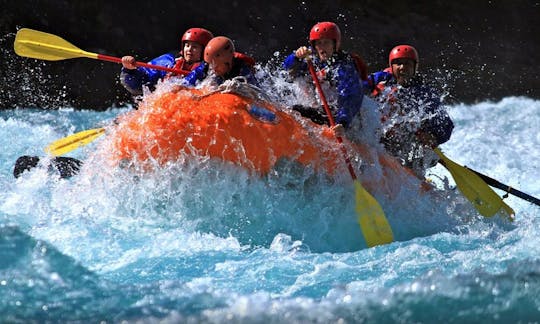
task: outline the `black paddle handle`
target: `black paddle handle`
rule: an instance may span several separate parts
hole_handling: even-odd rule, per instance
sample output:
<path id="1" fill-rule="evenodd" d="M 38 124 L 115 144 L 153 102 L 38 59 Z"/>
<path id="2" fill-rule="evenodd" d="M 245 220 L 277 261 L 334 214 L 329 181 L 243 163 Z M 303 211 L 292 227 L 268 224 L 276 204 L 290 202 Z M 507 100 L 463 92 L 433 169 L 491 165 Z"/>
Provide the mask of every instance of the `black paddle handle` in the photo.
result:
<path id="1" fill-rule="evenodd" d="M 48 166 L 50 170 L 59 174 L 61 178 L 70 178 L 78 173 L 82 165 L 82 161 L 74 158 L 68 157 L 53 157 Z M 36 156 L 26 156 L 26 155 L 18 158 L 15 164 L 13 172 L 14 177 L 17 178 L 21 176 L 25 171 L 29 171 L 33 168 L 37 167 L 40 162 L 40 158 Z"/>
<path id="2" fill-rule="evenodd" d="M 497 188 L 514 195 L 525 200 L 534 204 L 540 206 L 540 199 L 534 197 L 518 190 L 508 185 L 502 183 L 492 178 L 477 171 L 468 168 L 466 168 L 475 173 L 479 176 L 489 185 Z"/>

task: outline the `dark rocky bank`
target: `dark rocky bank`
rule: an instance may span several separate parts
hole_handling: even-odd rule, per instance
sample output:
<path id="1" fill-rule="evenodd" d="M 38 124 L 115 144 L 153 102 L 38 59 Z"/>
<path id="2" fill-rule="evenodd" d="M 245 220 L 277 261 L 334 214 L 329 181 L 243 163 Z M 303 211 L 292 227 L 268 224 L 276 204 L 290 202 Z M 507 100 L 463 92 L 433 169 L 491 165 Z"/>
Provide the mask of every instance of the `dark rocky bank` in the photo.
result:
<path id="1" fill-rule="evenodd" d="M 0 64 L 0 109 L 23 107 L 55 108 L 68 105 L 78 108 L 102 110 L 131 101 L 130 96 L 118 82 L 120 65 L 83 58 L 51 62 L 18 57 L 13 51 L 13 43 L 16 31 L 23 27 L 35 29 L 58 35 L 84 50 L 119 57 L 130 53 L 144 61 L 179 47 L 179 36 L 189 27 L 200 26 L 234 39 L 238 50 L 251 55 L 260 61 L 269 61 L 278 50 L 280 59 L 300 45 L 305 43 L 310 27 L 318 21 L 328 20 L 335 21 L 342 28 L 344 48 L 364 56 L 372 72 L 386 67 L 388 52 L 395 44 L 408 43 L 416 46 L 421 55 L 421 71 L 433 73 L 447 88 L 449 102 L 472 102 L 499 99 L 508 96 L 524 96 L 540 99 L 540 76 L 535 70 L 536 63 L 540 58 L 540 43 L 537 39 L 540 32 L 540 1 L 374 1 L 370 0 L 350 1 L 301 1 L 279 0 L 268 2 L 237 0 L 162 1 L 46 1 L 42 0 L 20 1 L 0 0 L 0 46 L 2 57 Z"/>

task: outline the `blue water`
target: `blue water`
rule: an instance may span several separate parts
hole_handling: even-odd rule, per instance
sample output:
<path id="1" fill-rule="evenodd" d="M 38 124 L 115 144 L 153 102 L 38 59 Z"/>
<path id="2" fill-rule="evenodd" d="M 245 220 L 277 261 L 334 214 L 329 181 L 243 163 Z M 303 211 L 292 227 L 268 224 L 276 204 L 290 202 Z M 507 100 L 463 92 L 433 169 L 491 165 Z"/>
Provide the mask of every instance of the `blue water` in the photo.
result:
<path id="1" fill-rule="evenodd" d="M 540 322 L 540 208 L 511 196 L 505 201 L 516 210 L 516 221 L 511 224 L 498 215 L 488 220 L 477 215 L 455 189 L 444 189 L 445 170 L 437 166 L 428 175 L 441 188 L 437 194 L 426 196 L 404 189 L 393 203 L 374 193 L 385 209 L 398 241 L 383 246 L 367 249 L 354 219 L 351 188 L 346 180 L 332 181 L 287 164 L 266 178 L 254 178 L 241 169 L 207 160 L 187 161 L 150 174 L 131 174 L 109 169 L 97 158 L 90 158 L 105 137 L 69 155 L 87 161 L 80 175 L 69 180 L 60 179 L 40 167 L 16 180 L 12 175 L 13 162 L 21 155 L 43 155 L 43 148 L 55 140 L 81 130 L 102 126 L 129 108 L 92 112 L 64 108 L 58 111 L 23 109 L 0 112 L 0 181 L 3 189 L 0 195 L 0 322 L 127 322 L 222 323 L 307 323 L 387 323 Z M 452 139 L 441 147 L 450 158 L 539 198 L 540 194 L 540 102 L 526 98 L 510 97 L 500 101 L 448 107 L 456 126 Z"/>

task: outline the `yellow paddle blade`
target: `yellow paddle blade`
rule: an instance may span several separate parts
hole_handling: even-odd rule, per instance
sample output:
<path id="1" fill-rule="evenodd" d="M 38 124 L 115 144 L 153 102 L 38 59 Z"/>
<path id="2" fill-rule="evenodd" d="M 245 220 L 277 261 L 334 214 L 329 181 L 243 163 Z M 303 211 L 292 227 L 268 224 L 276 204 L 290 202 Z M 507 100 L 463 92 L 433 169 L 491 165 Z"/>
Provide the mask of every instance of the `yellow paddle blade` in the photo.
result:
<path id="1" fill-rule="evenodd" d="M 385 216 L 381 206 L 371 194 L 366 190 L 357 179 L 354 183 L 355 188 L 356 204 L 355 208 L 360 226 L 368 247 L 385 244 L 393 242 L 393 232 Z"/>
<path id="2" fill-rule="evenodd" d="M 444 155 L 440 149 L 436 147 L 435 151 L 444 164 L 443 164 L 450 173 L 454 179 L 458 188 L 465 197 L 470 201 L 480 214 L 486 217 L 490 217 L 502 210 L 510 220 L 512 220 L 515 213 L 512 208 L 505 203 L 500 196 L 489 187 L 478 175 L 466 168 L 454 162 Z"/>
<path id="3" fill-rule="evenodd" d="M 97 128 L 79 132 L 74 134 L 58 140 L 50 144 L 45 150 L 45 152 L 56 156 L 62 155 L 90 143 L 103 134 L 104 134 L 105 130 L 104 128 Z"/>
<path id="4" fill-rule="evenodd" d="M 17 55 L 31 58 L 54 61 L 66 59 L 84 57 L 97 59 L 98 54 L 88 52 L 78 48 L 60 37 L 52 34 L 26 28 L 22 28 L 17 32 L 14 44 L 14 49 Z"/>

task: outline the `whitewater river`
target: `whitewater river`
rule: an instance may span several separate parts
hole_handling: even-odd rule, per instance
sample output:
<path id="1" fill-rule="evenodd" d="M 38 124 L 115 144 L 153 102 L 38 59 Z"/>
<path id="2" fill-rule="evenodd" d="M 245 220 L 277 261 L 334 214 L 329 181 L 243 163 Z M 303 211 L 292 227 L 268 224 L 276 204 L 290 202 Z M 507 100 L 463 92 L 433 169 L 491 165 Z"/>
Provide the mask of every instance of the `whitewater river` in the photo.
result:
<path id="1" fill-rule="evenodd" d="M 356 223 L 352 219 L 351 189 L 344 180 L 338 183 L 315 180 L 292 167 L 260 180 L 234 168 L 207 160 L 172 166 L 153 175 L 137 176 L 110 171 L 98 160 L 89 161 L 81 174 L 69 180 L 59 179 L 40 167 L 16 180 L 12 174 L 15 159 L 23 154 L 44 156 L 43 150 L 50 142 L 81 130 L 103 126 L 128 108 L 94 112 L 66 108 L 56 111 L 21 109 L 0 112 L 0 292 L 0 322 L 131 322 L 220 323 L 224 322 L 257 323 L 437 323 L 504 323 L 540 321 L 540 208 L 510 195 L 505 201 L 516 210 L 516 222 L 510 223 L 498 216 L 488 220 L 473 213 L 456 191 L 448 190 L 435 202 L 403 192 L 402 205 L 385 210 L 399 241 L 374 248 L 366 248 Z M 540 198 L 540 102 L 525 98 L 508 97 L 501 101 L 448 107 L 456 126 L 451 140 L 441 147 L 454 160 Z M 69 154 L 84 161 L 104 138 Z M 437 184 L 449 174 L 438 166 L 429 175 Z"/>

